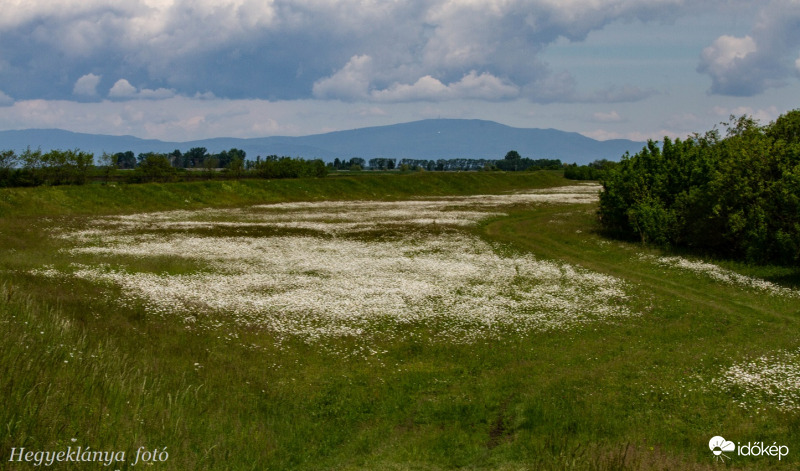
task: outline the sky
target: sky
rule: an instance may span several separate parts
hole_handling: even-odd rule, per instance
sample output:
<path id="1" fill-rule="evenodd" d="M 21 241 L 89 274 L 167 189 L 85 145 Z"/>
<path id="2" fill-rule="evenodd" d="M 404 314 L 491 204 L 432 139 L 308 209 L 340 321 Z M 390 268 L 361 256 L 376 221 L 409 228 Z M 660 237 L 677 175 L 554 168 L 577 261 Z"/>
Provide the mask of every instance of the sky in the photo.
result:
<path id="1" fill-rule="evenodd" d="M 486 119 L 522 128 L 555 128 L 597 138 L 659 139 L 707 131 L 733 115 L 749 114 L 765 124 L 800 106 L 800 0 L 279 0 L 0 0 L 0 130 L 43 128 L 180 141 L 217 137 L 295 136 L 434 118 Z"/>

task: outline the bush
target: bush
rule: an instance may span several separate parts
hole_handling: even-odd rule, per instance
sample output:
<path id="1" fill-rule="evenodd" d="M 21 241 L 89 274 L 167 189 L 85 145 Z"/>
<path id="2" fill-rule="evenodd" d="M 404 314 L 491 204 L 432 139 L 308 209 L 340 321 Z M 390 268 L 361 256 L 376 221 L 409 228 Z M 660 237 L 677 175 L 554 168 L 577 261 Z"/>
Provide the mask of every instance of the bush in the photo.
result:
<path id="1" fill-rule="evenodd" d="M 298 158 L 285 157 L 279 157 L 275 155 L 271 155 L 264 160 L 257 160 L 254 166 L 254 170 L 257 176 L 264 178 L 274 179 L 291 178 L 316 177 L 323 177 L 327 175 L 328 169 L 324 162 L 320 160 L 312 160 L 310 161 Z"/>
<path id="2" fill-rule="evenodd" d="M 732 118 L 724 139 L 716 129 L 702 135 L 696 134 L 684 141 L 665 138 L 661 147 L 652 141 L 633 157 L 626 155 L 617 166 L 607 171 L 601 179 L 603 190 L 600 196 L 600 217 L 602 225 L 609 231 L 636 236 L 641 241 L 664 245 L 680 245 L 708 250 L 722 255 L 760 262 L 800 263 L 800 110 L 794 110 L 764 128 L 748 117 Z"/>
<path id="3" fill-rule="evenodd" d="M 170 159 L 164 154 L 149 153 L 140 155 L 141 160 L 135 169 L 131 179 L 134 182 L 166 182 L 171 181 L 175 178 L 176 170 L 171 164 Z"/>

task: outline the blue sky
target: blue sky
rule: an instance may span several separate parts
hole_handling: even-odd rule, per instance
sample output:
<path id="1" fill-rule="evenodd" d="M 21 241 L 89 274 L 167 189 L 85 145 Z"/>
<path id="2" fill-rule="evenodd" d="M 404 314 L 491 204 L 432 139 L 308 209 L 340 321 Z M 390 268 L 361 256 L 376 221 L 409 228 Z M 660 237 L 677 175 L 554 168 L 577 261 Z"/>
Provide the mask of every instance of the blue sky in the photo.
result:
<path id="1" fill-rule="evenodd" d="M 489 119 L 517 127 L 557 128 L 601 139 L 681 137 L 711 128 L 731 115 L 750 114 L 766 123 L 785 112 L 800 107 L 800 0 L 737 1 L 627 0 L 332 0 L 124 0 L 0 0 L 0 129 L 51 128 L 179 141 L 220 136 L 248 137 L 308 134 L 436 117 Z"/>

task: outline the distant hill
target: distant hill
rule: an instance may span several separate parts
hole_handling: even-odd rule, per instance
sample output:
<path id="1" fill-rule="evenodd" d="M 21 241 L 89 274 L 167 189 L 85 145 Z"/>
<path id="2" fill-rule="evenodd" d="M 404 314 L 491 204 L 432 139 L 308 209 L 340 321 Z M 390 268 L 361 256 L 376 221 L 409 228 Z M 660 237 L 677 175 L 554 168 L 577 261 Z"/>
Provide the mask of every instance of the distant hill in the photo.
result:
<path id="1" fill-rule="evenodd" d="M 523 157 L 560 159 L 564 162 L 585 164 L 597 159 L 618 160 L 627 150 L 634 154 L 646 143 L 620 139 L 600 141 L 575 133 L 552 129 L 516 128 L 485 120 L 431 119 L 406 123 L 297 137 L 231 138 L 217 138 L 184 142 L 171 142 L 141 139 L 133 136 L 116 136 L 75 133 L 56 129 L 34 129 L 14 131 L 0 131 L 0 149 L 24 150 L 27 146 L 44 150 L 77 148 L 99 155 L 104 151 L 112 153 L 131 150 L 136 154 L 144 152 L 170 152 L 177 149 L 185 152 L 193 147 L 204 147 L 213 153 L 235 147 L 245 150 L 250 159 L 271 154 L 319 158 L 328 161 L 338 158 L 362 157 L 368 160 L 375 157 L 428 159 L 475 158 L 501 159 L 510 150 L 517 150 Z"/>

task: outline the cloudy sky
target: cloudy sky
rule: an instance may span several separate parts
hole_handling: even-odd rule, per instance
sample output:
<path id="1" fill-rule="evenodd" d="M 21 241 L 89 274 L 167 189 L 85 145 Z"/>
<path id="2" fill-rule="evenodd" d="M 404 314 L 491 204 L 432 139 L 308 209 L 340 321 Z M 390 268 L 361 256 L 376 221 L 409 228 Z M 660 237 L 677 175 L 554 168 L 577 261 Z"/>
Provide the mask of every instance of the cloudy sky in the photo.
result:
<path id="1" fill-rule="evenodd" d="M 0 129 L 49 128 L 180 141 L 217 136 L 253 137 L 276 135 L 300 135 L 439 117 L 487 119 L 518 127 L 558 128 L 600 138 L 657 139 L 707 130 L 732 114 L 751 114 L 765 123 L 800 105 L 800 0 L 372 0 L 0 0 Z"/>

